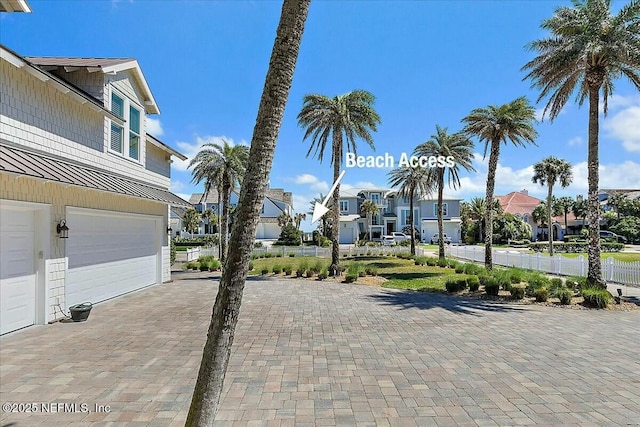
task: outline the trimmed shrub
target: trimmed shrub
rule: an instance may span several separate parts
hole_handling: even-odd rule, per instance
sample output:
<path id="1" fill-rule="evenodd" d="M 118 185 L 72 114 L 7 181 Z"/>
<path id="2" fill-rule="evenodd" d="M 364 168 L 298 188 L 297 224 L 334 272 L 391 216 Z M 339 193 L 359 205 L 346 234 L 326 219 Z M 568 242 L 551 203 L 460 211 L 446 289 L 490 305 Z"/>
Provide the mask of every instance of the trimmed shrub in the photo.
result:
<path id="1" fill-rule="evenodd" d="M 549 289 L 553 295 L 557 289 L 564 287 L 564 283 L 563 279 L 559 278 L 552 278 L 550 281 L 550 285 Z"/>
<path id="2" fill-rule="evenodd" d="M 281 258 L 282 256 L 282 254 L 280 253 L 276 253 L 275 256 L 277 258 Z"/>
<path id="3" fill-rule="evenodd" d="M 324 268 L 322 261 L 319 261 L 319 260 L 311 267 L 311 271 L 315 274 L 319 274 L 325 267 Z"/>
<path id="4" fill-rule="evenodd" d="M 419 265 L 421 266 L 427 264 L 427 262 L 428 258 L 424 256 L 419 256 L 415 258 L 415 265 Z"/>
<path id="5" fill-rule="evenodd" d="M 589 287 L 587 288 L 583 288 L 581 293 L 584 299 L 584 303 L 586 306 L 603 309 L 607 307 L 612 298 L 612 297 L 608 290 L 603 288 L 597 287 Z"/>
<path id="6" fill-rule="evenodd" d="M 318 274 L 318 278 L 319 280 L 323 280 L 327 279 L 328 275 L 327 269 L 326 267 L 321 270 L 322 271 Z"/>
<path id="7" fill-rule="evenodd" d="M 264 254 L 264 258 L 270 258 L 274 257 L 274 254 L 273 253 L 265 252 Z"/>
<path id="8" fill-rule="evenodd" d="M 292 268 L 291 266 L 287 266 L 283 268 L 283 270 L 285 274 L 285 275 L 290 276 L 292 273 Z"/>
<path id="9" fill-rule="evenodd" d="M 438 259 L 433 257 L 427 257 L 426 264 L 428 266 L 436 266 L 438 262 Z"/>
<path id="10" fill-rule="evenodd" d="M 518 285 L 515 285 L 511 286 L 509 291 L 511 294 L 512 298 L 519 300 L 524 298 L 525 292 L 525 286 Z"/>
<path id="11" fill-rule="evenodd" d="M 297 255 L 294 253 L 289 253 L 288 256 L 290 257 L 294 257 Z"/>
<path id="12" fill-rule="evenodd" d="M 570 242 L 554 242 L 553 244 L 554 252 L 559 253 L 563 252 L 566 253 L 582 253 L 587 252 L 588 246 L 588 242 L 572 241 Z M 600 241 L 602 252 L 620 252 L 624 247 L 623 243 L 612 242 Z M 535 252 L 542 252 L 548 250 L 548 242 L 538 242 L 529 244 L 529 248 Z"/>
<path id="13" fill-rule="evenodd" d="M 500 287 L 496 280 L 492 277 L 488 277 L 484 284 L 486 294 L 490 296 L 498 296 Z"/>
<path id="14" fill-rule="evenodd" d="M 467 283 L 471 292 L 475 292 L 479 290 L 480 282 L 478 276 L 476 276 L 472 275 L 472 276 L 467 277 Z"/>
<path id="15" fill-rule="evenodd" d="M 536 302 L 546 302 L 548 298 L 548 292 L 546 288 L 542 287 L 543 288 L 539 288 L 534 291 L 534 295 Z"/>
<path id="16" fill-rule="evenodd" d="M 184 267 L 185 269 L 190 270 L 194 269 L 194 265 L 198 263 L 191 261 L 189 262 L 187 262 Z"/>
<path id="17" fill-rule="evenodd" d="M 199 266 L 200 271 L 208 271 L 210 270 L 208 262 L 201 262 Z"/>
<path id="18" fill-rule="evenodd" d="M 358 277 L 357 274 L 353 274 L 349 273 L 345 275 L 345 282 L 348 283 L 352 283 L 356 281 Z"/>
<path id="19" fill-rule="evenodd" d="M 272 268 L 272 272 L 275 274 L 280 274 L 282 271 L 282 267 L 278 264 L 274 264 Z"/>
<path id="20" fill-rule="evenodd" d="M 269 273 L 269 269 L 268 268 L 264 268 L 261 270 L 261 274 L 264 275 L 265 275 Z"/>
<path id="21" fill-rule="evenodd" d="M 570 290 L 566 288 L 561 288 L 556 291 L 556 297 L 558 297 L 560 301 L 560 304 L 565 305 L 571 304 L 571 301 L 573 296 L 573 292 Z"/>
<path id="22" fill-rule="evenodd" d="M 445 285 L 447 292 L 453 293 L 463 291 L 467 286 L 467 280 L 464 278 L 450 278 L 446 281 Z"/>
<path id="23" fill-rule="evenodd" d="M 440 268 L 445 268 L 449 266 L 448 260 L 444 259 L 438 259 L 437 262 L 437 266 L 442 267 Z"/>

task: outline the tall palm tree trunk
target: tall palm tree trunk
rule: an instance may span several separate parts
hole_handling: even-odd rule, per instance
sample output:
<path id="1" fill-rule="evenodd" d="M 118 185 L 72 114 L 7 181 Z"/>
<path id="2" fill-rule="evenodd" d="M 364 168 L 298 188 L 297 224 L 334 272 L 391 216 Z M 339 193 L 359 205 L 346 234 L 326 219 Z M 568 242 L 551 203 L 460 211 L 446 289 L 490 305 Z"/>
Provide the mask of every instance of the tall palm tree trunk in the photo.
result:
<path id="1" fill-rule="evenodd" d="M 548 230 L 549 252 L 550 257 L 554 255 L 553 248 L 553 236 L 551 220 L 552 216 L 552 190 L 553 186 L 550 182 L 548 186 L 547 205 L 547 212 Z"/>
<path id="2" fill-rule="evenodd" d="M 330 270 L 330 274 L 335 275 L 339 274 L 339 238 L 340 216 L 339 196 L 340 184 L 338 183 L 335 188 L 333 194 L 333 202 L 332 209 L 334 219 L 332 225 L 332 261 L 329 270 Z M 334 169 L 334 183 L 339 179 L 342 155 L 342 141 L 341 134 L 336 134 L 334 129 L 333 136 L 333 142 L 334 159 L 333 163 Z"/>
<path id="3" fill-rule="evenodd" d="M 600 230 L 599 222 L 600 212 L 600 205 L 598 197 L 599 175 L 599 156 L 598 152 L 599 136 L 599 92 L 602 80 L 602 76 L 592 76 L 588 73 L 586 78 L 589 85 L 588 161 L 588 191 L 587 214 L 588 227 L 589 232 L 588 239 L 589 243 L 588 248 L 588 267 L 587 282 L 591 284 L 607 287 L 602 277 L 600 253 L 600 238 L 599 234 Z"/>
<path id="4" fill-rule="evenodd" d="M 410 248 L 411 252 L 411 255 L 416 255 L 415 237 L 414 222 L 415 222 L 413 217 L 414 213 L 414 203 L 415 191 L 415 187 L 412 186 L 410 190 L 410 197 L 409 201 L 410 213 L 409 217 L 411 234 L 411 244 Z"/>
<path id="5" fill-rule="evenodd" d="M 479 240 L 482 241 L 483 239 L 483 225 L 482 225 L 484 220 L 485 220 L 484 216 L 478 220 L 479 234 Z"/>
<path id="6" fill-rule="evenodd" d="M 268 183 L 275 147 L 291 85 L 310 0 L 284 0 L 279 24 L 254 129 L 247 170 L 244 179 L 253 185 L 242 186 L 237 211 L 237 219 L 234 223 L 230 242 L 234 250 L 230 252 L 220 282 L 198 376 L 185 426 L 213 426 L 222 389 L 232 344 L 257 225 Z"/>
<path id="7" fill-rule="evenodd" d="M 222 264 L 223 255 L 222 246 L 222 235 L 221 231 L 222 225 L 222 214 L 221 195 L 219 190 L 218 192 L 218 230 L 219 240 L 218 244 L 219 258 L 221 261 L 221 266 Z"/>
<path id="8" fill-rule="evenodd" d="M 487 208 L 485 218 L 485 267 L 490 270 L 493 268 L 492 258 L 493 218 L 493 199 L 495 184 L 495 179 L 500 149 L 500 140 L 493 140 L 491 143 L 490 154 L 488 168 L 487 184 L 485 201 Z"/>
<path id="9" fill-rule="evenodd" d="M 223 183 L 222 192 L 223 199 L 222 212 L 222 218 L 220 234 L 221 254 L 221 259 L 220 257 L 221 264 L 224 269 L 224 263 L 227 257 L 228 237 L 229 213 L 229 205 L 231 188 L 231 184 L 225 179 Z"/>
<path id="10" fill-rule="evenodd" d="M 444 167 L 438 173 L 438 196 L 437 219 L 438 225 L 439 247 L 439 259 L 443 259 L 445 258 L 443 220 L 443 201 L 444 179 Z"/>

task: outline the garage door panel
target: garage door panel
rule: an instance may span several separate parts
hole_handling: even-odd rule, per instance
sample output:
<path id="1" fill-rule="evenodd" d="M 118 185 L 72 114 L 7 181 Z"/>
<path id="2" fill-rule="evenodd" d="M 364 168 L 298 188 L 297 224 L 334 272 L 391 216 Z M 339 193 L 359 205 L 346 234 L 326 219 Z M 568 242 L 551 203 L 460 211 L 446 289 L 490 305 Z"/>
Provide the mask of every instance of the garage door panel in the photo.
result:
<path id="1" fill-rule="evenodd" d="M 143 216 L 121 215 L 114 213 L 78 213 L 74 212 L 69 215 L 70 232 L 67 244 L 67 251 L 69 259 L 69 268 L 67 273 L 66 296 L 67 306 L 88 301 L 95 303 L 111 298 L 157 283 L 158 250 L 156 219 Z"/>
<path id="2" fill-rule="evenodd" d="M 34 259 L 34 217 L 33 210 L 19 209 L 11 209 L 2 207 L 0 213 L 0 334 L 8 333 L 17 329 L 33 325 L 35 320 L 36 279 Z"/>

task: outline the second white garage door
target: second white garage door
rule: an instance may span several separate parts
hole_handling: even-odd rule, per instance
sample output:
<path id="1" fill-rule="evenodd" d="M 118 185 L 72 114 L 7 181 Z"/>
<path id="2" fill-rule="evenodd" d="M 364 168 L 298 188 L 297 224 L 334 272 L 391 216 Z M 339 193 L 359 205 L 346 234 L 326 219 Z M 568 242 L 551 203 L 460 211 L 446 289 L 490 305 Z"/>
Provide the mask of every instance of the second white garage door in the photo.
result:
<path id="1" fill-rule="evenodd" d="M 67 307 L 74 304 L 85 302 L 97 303 L 159 282 L 160 233 L 159 228 L 161 217 L 123 214 L 112 212 L 74 208 L 68 210 L 67 221 L 70 230 L 66 250 L 69 262 L 67 273 L 65 298 Z"/>

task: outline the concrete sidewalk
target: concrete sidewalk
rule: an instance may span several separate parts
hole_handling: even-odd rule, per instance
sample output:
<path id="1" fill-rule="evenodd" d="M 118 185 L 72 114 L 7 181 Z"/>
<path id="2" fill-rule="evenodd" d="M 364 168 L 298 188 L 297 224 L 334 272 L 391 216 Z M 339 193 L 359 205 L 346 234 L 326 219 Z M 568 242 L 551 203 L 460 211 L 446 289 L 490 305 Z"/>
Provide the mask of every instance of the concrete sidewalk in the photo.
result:
<path id="1" fill-rule="evenodd" d="M 616 312 L 499 304 L 450 296 L 285 278 L 248 280 L 216 426 L 401 425 L 619 425 L 640 424 L 640 312 Z M 217 285 L 205 272 L 176 274 L 177 280 L 94 306 L 87 323 L 60 323 L 28 329 L 0 338 L 0 400 L 4 403 L 49 403 L 86 404 L 90 412 L 70 406 L 54 414 L 1 413 L 0 425 L 24 426 L 79 425 L 178 426 L 184 423 L 196 377 Z"/>

